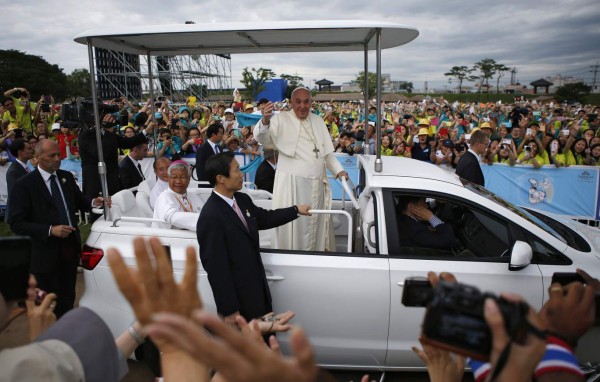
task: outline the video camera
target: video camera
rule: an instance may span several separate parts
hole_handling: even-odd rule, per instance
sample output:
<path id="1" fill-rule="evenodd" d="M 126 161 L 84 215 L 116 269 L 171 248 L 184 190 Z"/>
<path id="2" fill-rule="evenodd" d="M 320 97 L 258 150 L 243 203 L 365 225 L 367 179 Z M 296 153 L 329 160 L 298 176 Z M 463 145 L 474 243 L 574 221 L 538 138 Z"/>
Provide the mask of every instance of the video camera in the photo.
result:
<path id="1" fill-rule="evenodd" d="M 64 103 L 61 108 L 61 118 L 66 126 L 70 128 L 75 128 L 79 126 L 83 129 L 92 129 L 95 125 L 93 101 L 92 99 L 77 98 L 76 100 L 69 103 Z M 98 109 L 100 116 L 100 120 L 102 120 L 103 116 L 108 113 L 115 113 L 120 111 L 117 105 L 108 105 L 98 101 Z"/>
<path id="2" fill-rule="evenodd" d="M 478 288 L 464 284 L 442 281 L 433 289 L 428 280 L 420 278 L 410 278 L 405 281 L 404 291 L 401 302 L 406 306 L 427 307 L 426 313 L 422 327 L 421 341 L 431 345 L 483 361 L 489 361 L 492 343 L 491 333 L 484 318 L 484 303 L 486 298 L 491 298 L 496 301 L 503 316 L 507 333 L 515 342 L 520 343 L 524 341 L 530 326 L 526 318 L 529 307 L 525 302 L 516 303 L 506 300 L 491 293 L 482 293 Z"/>
<path id="3" fill-rule="evenodd" d="M 511 112 L 509 116 L 510 120 L 511 120 L 512 126 L 519 126 L 519 122 L 521 118 L 521 116 L 525 117 L 529 114 L 529 110 L 527 108 L 517 107 L 516 106 Z"/>

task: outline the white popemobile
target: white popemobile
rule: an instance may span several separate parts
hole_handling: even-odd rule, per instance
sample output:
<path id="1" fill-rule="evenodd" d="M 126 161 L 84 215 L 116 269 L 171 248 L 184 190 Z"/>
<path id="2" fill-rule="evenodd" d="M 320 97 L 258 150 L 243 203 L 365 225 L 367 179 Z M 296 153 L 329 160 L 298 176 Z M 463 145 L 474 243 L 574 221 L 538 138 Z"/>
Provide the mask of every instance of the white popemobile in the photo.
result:
<path id="1" fill-rule="evenodd" d="M 465 184 L 454 174 L 430 164 L 405 158 L 384 157 L 382 173 L 373 171 L 375 156 L 359 156 L 359 183 L 352 191 L 346 183 L 346 188 L 353 196 L 350 202 L 334 201 L 337 252 L 314 252 L 270 250 L 271 231 L 261 231 L 262 257 L 276 312 L 291 310 L 296 313 L 295 323 L 305 328 L 316 351 L 318 363 L 331 367 L 365 369 L 413 369 L 423 364 L 411 351 L 411 346 L 417 345 L 424 308 L 405 308 L 401 303 L 404 279 L 413 276 L 425 276 L 428 271 L 454 273 L 459 281 L 493 292 L 516 292 L 538 311 L 548 296 L 547 292 L 553 272 L 574 272 L 576 268 L 583 268 L 596 277 L 600 276 L 600 235 L 597 230 L 573 221 L 535 212 L 529 212 L 513 206 L 482 188 L 469 183 Z M 80 303 L 98 312 L 115 334 L 124 331 L 134 318 L 131 308 L 116 286 L 104 255 L 109 247 L 118 247 L 128 264 L 135 265 L 132 243 L 133 236 L 157 236 L 169 249 L 176 278 L 182 278 L 186 246 L 198 247 L 195 231 L 148 228 L 152 220 L 143 211 L 147 210 L 147 197 L 142 189 L 135 198 L 130 190 L 124 190 L 113 196 L 112 221 L 95 221 L 82 255 L 84 267 L 85 291 Z M 399 241 L 396 205 L 402 195 L 419 195 L 427 198 L 439 218 L 451 224 L 460 244 L 448 250 L 403 247 Z M 200 267 L 198 286 L 207 310 L 216 311 L 206 272 Z M 600 333 L 595 329 L 579 342 L 580 360 L 597 361 L 599 354 L 585 349 Z M 260 207 L 269 208 L 268 194 L 246 190 Z M 208 197 L 211 189 L 190 188 L 188 192 L 198 192 L 201 198 Z M 288 336 L 279 335 L 285 349 Z"/>

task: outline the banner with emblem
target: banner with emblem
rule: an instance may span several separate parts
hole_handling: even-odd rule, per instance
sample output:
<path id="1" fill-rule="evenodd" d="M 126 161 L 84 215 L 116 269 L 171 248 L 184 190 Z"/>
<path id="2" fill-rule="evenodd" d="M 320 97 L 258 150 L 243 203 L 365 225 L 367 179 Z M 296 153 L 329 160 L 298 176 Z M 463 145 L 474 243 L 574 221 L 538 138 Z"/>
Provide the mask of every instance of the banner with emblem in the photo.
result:
<path id="1" fill-rule="evenodd" d="M 556 168 L 552 166 L 545 166 L 539 169 L 535 169 L 530 166 L 511 166 L 499 164 L 495 164 L 491 166 L 482 165 L 486 188 L 513 204 L 545 211 L 555 214 L 579 219 L 598 220 L 600 216 L 598 209 L 600 201 L 598 194 L 600 183 L 598 167 L 582 166 L 571 166 L 567 168 Z"/>

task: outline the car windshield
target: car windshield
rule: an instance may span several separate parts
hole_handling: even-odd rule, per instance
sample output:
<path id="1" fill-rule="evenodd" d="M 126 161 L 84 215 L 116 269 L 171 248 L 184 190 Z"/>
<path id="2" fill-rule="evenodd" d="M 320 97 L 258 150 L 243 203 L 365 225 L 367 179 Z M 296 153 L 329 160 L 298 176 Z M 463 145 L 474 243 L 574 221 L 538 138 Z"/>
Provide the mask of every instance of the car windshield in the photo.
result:
<path id="1" fill-rule="evenodd" d="M 524 209 L 510 203 L 488 190 L 480 186 L 461 179 L 463 182 L 466 188 L 507 209 L 525 219 L 531 223 L 548 232 L 567 245 L 567 240 L 548 225 Z"/>

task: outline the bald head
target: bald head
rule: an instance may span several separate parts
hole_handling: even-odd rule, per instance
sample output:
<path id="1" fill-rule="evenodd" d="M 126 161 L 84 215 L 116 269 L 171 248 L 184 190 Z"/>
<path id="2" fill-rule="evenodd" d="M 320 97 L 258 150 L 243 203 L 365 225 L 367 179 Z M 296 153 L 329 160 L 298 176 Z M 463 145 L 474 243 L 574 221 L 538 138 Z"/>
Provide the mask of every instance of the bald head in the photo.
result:
<path id="1" fill-rule="evenodd" d="M 53 173 L 59 169 L 61 162 L 59 145 L 55 142 L 49 139 L 45 139 L 37 143 L 35 150 L 35 155 L 38 162 L 38 166 L 44 170 L 48 172 Z"/>

